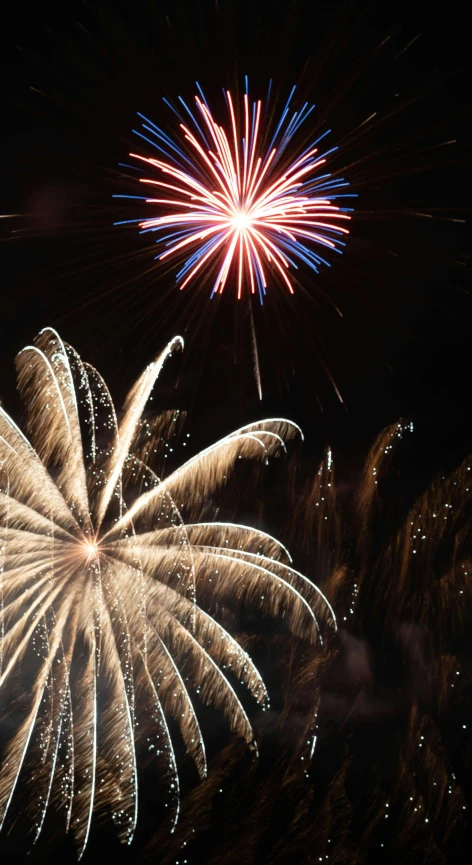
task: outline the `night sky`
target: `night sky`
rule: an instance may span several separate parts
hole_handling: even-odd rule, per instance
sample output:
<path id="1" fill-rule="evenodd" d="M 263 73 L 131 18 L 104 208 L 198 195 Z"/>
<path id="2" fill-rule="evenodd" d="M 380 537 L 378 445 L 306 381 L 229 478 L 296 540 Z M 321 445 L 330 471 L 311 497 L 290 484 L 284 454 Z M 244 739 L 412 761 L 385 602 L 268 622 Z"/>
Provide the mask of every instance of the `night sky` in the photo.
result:
<path id="1" fill-rule="evenodd" d="M 12 398 L 12 357 L 43 325 L 52 324 L 105 374 L 118 401 L 130 379 L 173 333 L 185 330 L 188 346 L 178 398 L 195 411 L 206 439 L 211 425 L 217 434 L 245 420 L 275 412 L 294 418 L 306 430 L 309 448 L 331 443 L 356 458 L 382 426 L 406 414 L 422 422 L 432 452 L 459 453 L 468 446 L 467 407 L 469 308 L 466 224 L 468 166 L 467 135 L 466 38 L 452 10 L 446 19 L 395 4 L 377 10 L 368 4 L 248 3 L 138 4 L 70 3 L 60 14 L 47 2 L 25 14 L 15 8 L 3 31 L 3 212 L 20 214 L 15 220 L 2 220 L 2 398 Z M 174 275 L 154 266 L 154 252 L 133 229 L 113 229 L 112 222 L 136 215 L 111 195 L 136 188 L 116 166 L 137 143 L 130 133 L 138 109 L 158 122 L 170 123 L 161 95 L 192 97 L 196 79 L 219 107 L 221 86 L 236 87 L 247 73 L 253 97 L 264 94 L 270 76 L 279 87 L 282 99 L 292 82 L 317 106 L 313 123 L 331 127 L 330 145 L 341 144 L 332 168 L 344 172 L 358 198 L 347 251 L 316 277 L 305 273 L 297 298 L 290 298 L 279 285 L 270 290 L 263 310 L 254 305 L 264 398 L 260 406 L 253 377 L 244 303 L 237 304 L 230 287 L 220 303 L 210 302 L 207 287 L 189 288 L 185 296 L 173 290 Z M 324 368 L 334 377 L 345 404 L 338 401 Z M 358 126 L 375 111 L 369 132 Z"/>
<path id="2" fill-rule="evenodd" d="M 0 327 L 0 401 L 15 418 L 20 415 L 13 364 L 15 353 L 49 324 L 101 371 L 119 405 L 134 377 L 175 333 L 183 333 L 188 345 L 184 357 L 174 360 L 154 399 L 160 406 L 186 408 L 195 450 L 249 420 L 280 415 L 295 420 L 305 432 L 304 456 L 308 468 L 330 443 L 338 461 L 337 476 L 348 484 L 357 476 L 370 443 L 381 428 L 403 416 L 415 421 L 415 444 L 411 446 L 409 473 L 420 484 L 440 467 L 454 468 L 472 446 L 469 424 L 471 319 L 468 188 L 470 183 L 468 56 L 469 38 L 459 1 L 437 9 L 419 4 L 199 0 L 195 2 L 71 2 L 12 5 L 2 26 L 2 214 L 16 214 L 0 220 L 2 313 Z M 134 191 L 133 179 L 117 166 L 137 144 L 131 134 L 137 110 L 168 128 L 172 122 L 161 96 L 193 98 L 195 80 L 201 84 L 209 102 L 222 108 L 221 86 L 237 90 L 247 73 L 252 97 L 264 96 L 271 77 L 281 105 L 295 83 L 301 100 L 315 101 L 314 132 L 330 127 L 329 145 L 340 144 L 331 166 L 347 178 L 357 198 L 346 251 L 318 274 L 302 273 L 294 298 L 278 284 L 270 286 L 264 307 L 252 304 L 262 373 L 263 401 L 258 398 L 252 366 L 247 301 L 238 302 L 230 284 L 221 300 L 213 300 L 204 281 L 180 294 L 174 286 L 175 272 L 154 264 L 155 250 L 132 228 L 113 228 L 113 222 L 135 216 L 130 206 L 111 198 L 113 194 Z M 330 379 L 334 380 L 344 402 L 339 401 Z"/>

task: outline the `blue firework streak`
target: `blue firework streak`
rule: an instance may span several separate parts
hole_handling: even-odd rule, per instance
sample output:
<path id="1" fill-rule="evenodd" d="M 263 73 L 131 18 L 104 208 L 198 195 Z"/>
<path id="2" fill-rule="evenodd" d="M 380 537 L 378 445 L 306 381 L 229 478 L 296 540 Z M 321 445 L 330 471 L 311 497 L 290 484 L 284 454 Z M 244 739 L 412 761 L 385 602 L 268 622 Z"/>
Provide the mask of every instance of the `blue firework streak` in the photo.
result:
<path id="1" fill-rule="evenodd" d="M 321 152 L 319 146 L 330 130 L 297 152 L 295 136 L 315 108 L 306 101 L 299 111 L 290 109 L 296 87 L 291 92 L 278 121 L 273 125 L 268 117 L 271 82 L 264 113 L 262 101 L 249 102 L 247 79 L 242 102 L 236 106 L 229 91 L 223 91 L 229 119 L 227 130 L 214 120 L 207 101 L 199 85 L 193 111 L 179 96 L 179 108 L 163 99 L 178 120 L 181 141 L 174 139 L 140 113 L 141 129 L 132 131 L 159 152 L 160 156 L 150 157 L 132 153 L 131 157 L 156 170 L 156 177 L 139 177 L 140 182 L 155 188 L 157 196 L 114 196 L 142 200 L 156 208 L 159 215 L 114 223 L 118 225 L 138 223 L 142 233 L 155 232 L 161 250 L 155 259 L 174 258 L 180 265 L 175 278 L 181 290 L 198 277 L 209 277 L 212 282 L 211 295 L 222 293 L 229 279 L 237 286 L 238 300 L 245 286 L 263 302 L 269 279 L 284 283 L 290 293 L 294 292 L 290 271 L 302 262 L 317 273 L 320 264 L 330 265 L 321 253 L 325 249 L 341 253 L 345 243 L 342 238 L 349 233 L 344 224 L 350 217 L 351 208 L 339 206 L 338 200 L 353 196 L 339 190 L 349 186 L 343 178 L 334 178 L 324 171 L 327 159 L 337 148 Z"/>

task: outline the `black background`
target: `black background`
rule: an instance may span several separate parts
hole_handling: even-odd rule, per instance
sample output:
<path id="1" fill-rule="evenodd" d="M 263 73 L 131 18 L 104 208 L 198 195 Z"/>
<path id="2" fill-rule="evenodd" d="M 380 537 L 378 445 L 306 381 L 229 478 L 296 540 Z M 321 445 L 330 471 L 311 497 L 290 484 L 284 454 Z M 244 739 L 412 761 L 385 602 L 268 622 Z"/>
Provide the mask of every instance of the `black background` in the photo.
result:
<path id="1" fill-rule="evenodd" d="M 119 404 L 133 378 L 174 333 L 184 331 L 188 347 L 184 361 L 175 360 L 159 388 L 160 404 L 187 409 L 195 450 L 239 425 L 259 417 L 283 415 L 304 428 L 306 469 L 330 442 L 338 462 L 338 476 L 347 482 L 357 475 L 372 439 L 382 427 L 403 415 L 415 419 L 415 441 L 409 471 L 420 483 L 440 466 L 452 468 L 470 448 L 470 311 L 468 237 L 468 191 L 469 181 L 467 57 L 468 38 L 460 2 L 436 10 L 418 4 L 227 2 L 178 2 L 66 3 L 59 12 L 54 3 L 12 7 L 2 29 L 2 213 L 18 215 L 0 220 L 1 262 L 0 400 L 16 418 L 20 410 L 14 384 L 13 355 L 45 325 L 52 325 L 102 372 Z M 171 121 L 160 96 L 193 96 L 197 79 L 211 102 L 221 106 L 220 87 L 239 88 L 246 73 L 253 96 L 263 96 L 271 76 L 282 101 L 294 82 L 299 84 L 300 97 L 317 103 L 315 128 L 331 127 L 330 144 L 341 143 L 332 168 L 343 172 L 358 195 L 346 253 L 315 279 L 308 274 L 293 299 L 278 285 L 271 286 L 263 311 L 254 305 L 264 396 L 259 402 L 254 379 L 245 305 L 228 289 L 221 302 L 209 300 L 210 288 L 203 283 L 181 295 L 174 287 L 173 272 L 159 271 L 137 231 L 112 227 L 115 220 L 136 215 L 111 199 L 113 193 L 134 190 L 117 166 L 136 145 L 131 134 L 137 109 L 164 126 Z M 329 376 L 333 376 L 344 403 L 335 394 Z M 360 126 L 373 112 L 378 112 L 370 125 Z"/>
<path id="2" fill-rule="evenodd" d="M 49 323 L 103 372 L 119 402 L 132 376 L 159 350 L 165 339 L 186 327 L 187 358 L 175 403 L 194 410 L 194 432 L 218 434 L 260 415 L 283 414 L 301 423 L 315 452 L 328 441 L 350 462 L 361 456 L 379 428 L 403 414 L 416 417 L 430 446 L 425 460 L 455 458 L 470 442 L 467 426 L 470 311 L 466 225 L 467 209 L 468 170 L 466 40 L 458 3 L 448 6 L 448 16 L 424 11 L 421 5 L 308 3 L 68 3 L 59 13 L 53 4 L 14 9 L 3 33 L 3 213 L 21 214 L 15 219 L 2 219 L 2 265 L 1 398 L 13 408 L 13 354 Z M 161 95 L 192 97 L 196 79 L 221 111 L 220 86 L 237 87 L 247 72 L 253 97 L 263 95 L 270 76 L 282 100 L 293 82 L 299 82 L 300 95 L 316 102 L 315 126 L 331 127 L 330 144 L 341 143 L 332 168 L 345 174 L 358 198 L 346 253 L 315 279 L 306 273 L 294 299 L 272 285 L 263 311 L 254 304 L 264 399 L 259 405 L 247 333 L 247 309 L 229 289 L 221 303 L 209 301 L 209 286 L 199 285 L 182 295 L 173 288 L 175 275 L 155 268 L 153 254 L 133 229 L 113 229 L 112 222 L 136 214 L 110 198 L 115 192 L 137 191 L 116 166 L 137 143 L 130 133 L 138 109 L 167 126 L 171 121 Z M 339 403 L 323 364 L 340 389 L 344 404 Z M 355 129 L 374 112 L 371 132 Z"/>

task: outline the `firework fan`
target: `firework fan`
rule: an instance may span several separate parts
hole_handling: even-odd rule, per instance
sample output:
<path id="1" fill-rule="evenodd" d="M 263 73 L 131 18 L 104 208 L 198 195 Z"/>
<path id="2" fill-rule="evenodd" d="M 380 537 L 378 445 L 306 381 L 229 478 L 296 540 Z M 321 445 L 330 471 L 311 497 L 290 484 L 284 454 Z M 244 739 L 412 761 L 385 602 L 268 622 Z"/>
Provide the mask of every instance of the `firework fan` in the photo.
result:
<path id="1" fill-rule="evenodd" d="M 237 286 L 237 297 L 241 298 L 244 286 L 263 301 L 269 278 L 283 283 L 290 293 L 294 291 L 292 278 L 286 272 L 302 263 L 318 273 L 319 264 L 327 264 L 323 251 L 341 251 L 343 236 L 349 234 L 342 222 L 350 219 L 348 208 L 338 206 L 337 200 L 348 196 L 338 190 L 349 185 L 341 178 L 331 176 L 325 169 L 327 157 L 338 148 L 322 152 L 318 146 L 329 130 L 308 144 L 304 137 L 297 150 L 295 143 L 298 132 L 315 107 L 306 101 L 298 111 L 291 108 L 295 92 L 293 88 L 281 114 L 275 121 L 269 112 L 271 86 L 268 93 L 265 110 L 261 101 L 250 103 L 246 77 L 246 91 L 240 105 L 228 91 L 224 91 L 228 117 L 228 129 L 218 124 L 199 85 L 193 112 L 179 96 L 179 109 L 164 99 L 179 121 L 180 135 L 174 139 L 141 114 L 142 131 L 133 131 L 162 156 L 129 155 L 155 170 L 155 178 L 140 177 L 140 182 L 156 189 L 158 196 L 114 196 L 118 198 L 134 198 L 152 205 L 161 215 L 123 221 L 115 224 L 138 223 L 142 233 L 157 233 L 157 242 L 162 248 L 156 259 L 182 262 L 176 278 L 181 290 L 197 277 L 208 277 L 212 284 L 212 294 L 221 293 L 230 278 Z"/>
<path id="2" fill-rule="evenodd" d="M 85 848 L 95 812 L 113 816 L 121 840 L 130 843 L 137 822 L 137 754 L 141 748 L 153 754 L 169 782 L 174 826 L 179 810 L 179 780 L 168 720 L 177 721 L 184 744 L 202 777 L 206 772 L 205 748 L 194 704 L 209 703 L 225 715 L 232 730 L 253 744 L 252 728 L 237 692 L 239 679 L 262 706 L 268 702 L 263 680 L 249 657 L 212 614 L 224 598 L 285 618 L 294 633 L 316 639 L 319 617 L 335 620 L 330 606 L 317 589 L 290 566 L 286 549 L 268 534 L 235 524 L 197 522 L 211 493 L 224 484 L 237 457 L 269 458 L 300 432 L 294 424 L 278 418 L 248 425 L 201 452 L 161 481 L 152 469 L 152 459 L 176 418 L 171 412 L 147 421 L 142 416 L 164 361 L 183 344 L 177 336 L 132 387 L 119 423 L 105 382 L 50 328 L 17 356 L 19 387 L 28 409 L 28 439 L 0 408 L 0 554 L 1 700 L 13 718 L 9 740 L 3 748 L 0 781 L 0 818 L 3 826 L 17 789 L 26 790 L 37 840 L 50 808 L 64 808 L 66 827 L 73 829 L 80 855 Z M 180 511 L 191 517 L 185 523 Z"/>

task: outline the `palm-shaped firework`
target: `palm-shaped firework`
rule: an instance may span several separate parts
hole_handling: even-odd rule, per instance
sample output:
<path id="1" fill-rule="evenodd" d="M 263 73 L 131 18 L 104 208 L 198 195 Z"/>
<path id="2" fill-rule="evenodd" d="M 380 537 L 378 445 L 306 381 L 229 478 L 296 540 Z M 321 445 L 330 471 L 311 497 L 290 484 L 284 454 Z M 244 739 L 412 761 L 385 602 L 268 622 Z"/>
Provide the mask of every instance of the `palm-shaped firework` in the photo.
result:
<path id="1" fill-rule="evenodd" d="M 199 515 L 210 493 L 224 483 L 237 456 L 268 458 L 299 432 L 295 425 L 279 418 L 251 424 L 227 436 L 160 481 L 150 466 L 157 441 L 166 435 L 166 414 L 152 422 L 143 420 L 143 413 L 164 360 L 183 345 L 177 336 L 139 378 L 129 395 L 119 424 L 107 387 L 99 375 L 49 328 L 18 356 L 19 388 L 27 403 L 29 440 L 0 408 L 0 688 L 3 705 L 16 710 L 12 734 L 3 750 L 0 780 L 0 818 L 3 825 L 20 779 L 25 782 L 34 816 L 35 838 L 39 836 L 50 804 L 63 807 L 81 853 L 85 849 L 95 811 L 111 813 L 123 841 L 131 842 L 137 818 L 137 749 L 144 746 L 163 760 L 169 773 L 175 820 L 178 814 L 179 794 L 176 762 L 166 718 L 177 720 L 185 746 L 202 776 L 207 772 L 204 745 L 191 694 L 221 710 L 234 730 L 249 742 L 254 741 L 248 718 L 230 679 L 234 674 L 262 705 L 268 700 L 263 681 L 248 655 L 208 611 L 218 599 L 230 596 L 240 603 L 256 605 L 269 614 L 284 616 L 295 633 L 316 637 L 318 615 L 335 615 L 316 587 L 289 566 L 290 559 L 284 547 L 268 534 L 236 524 L 183 522 L 180 511 Z"/>

